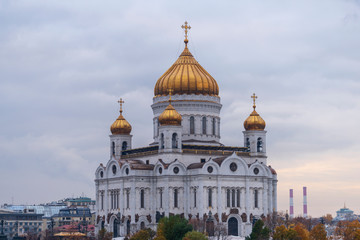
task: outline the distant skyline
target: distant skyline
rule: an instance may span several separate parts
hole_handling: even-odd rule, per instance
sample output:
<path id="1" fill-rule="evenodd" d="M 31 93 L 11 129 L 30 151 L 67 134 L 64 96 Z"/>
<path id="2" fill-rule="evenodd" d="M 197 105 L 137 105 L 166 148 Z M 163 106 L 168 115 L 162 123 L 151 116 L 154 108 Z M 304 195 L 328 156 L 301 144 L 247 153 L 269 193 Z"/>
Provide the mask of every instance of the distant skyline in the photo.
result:
<path id="1" fill-rule="evenodd" d="M 223 106 L 221 113 L 221 143 L 233 146 L 243 146 L 243 123 L 252 110 L 251 94 L 257 94 L 257 111 L 266 122 L 268 163 L 278 172 L 278 211 L 289 210 L 289 188 L 294 189 L 294 202 L 295 216 L 302 214 L 302 186 L 308 186 L 308 215 L 315 217 L 330 213 L 334 216 L 336 211 L 345 205 L 360 215 L 360 143 L 358 139 L 360 118 L 360 0 L 250 1 L 137 1 L 121 2 L 113 0 L 104 1 L 6 0 L 0 2 L 0 161 L 0 205 L 11 202 L 32 204 L 48 202 L 82 194 L 95 198 L 94 173 L 100 163 L 106 163 L 109 158 L 109 128 L 118 115 L 119 107 L 117 101 L 121 96 L 125 101 L 124 116 L 132 125 L 133 147 L 143 147 L 152 142 L 152 114 L 151 107 L 154 87 L 157 80 L 174 62 L 184 47 L 182 25 L 186 19 L 192 27 L 189 33 L 189 48 L 197 60 L 217 81 Z"/>

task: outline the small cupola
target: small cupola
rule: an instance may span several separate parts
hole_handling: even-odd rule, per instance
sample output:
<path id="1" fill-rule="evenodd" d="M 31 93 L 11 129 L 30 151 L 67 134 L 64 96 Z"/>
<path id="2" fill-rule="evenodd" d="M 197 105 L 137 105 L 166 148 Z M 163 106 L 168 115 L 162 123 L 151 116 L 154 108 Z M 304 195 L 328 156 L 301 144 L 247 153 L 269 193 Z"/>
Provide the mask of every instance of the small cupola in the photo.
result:
<path id="1" fill-rule="evenodd" d="M 172 125 L 175 126 L 181 126 L 181 123 L 182 119 L 181 114 L 179 114 L 171 104 L 171 94 L 172 90 L 169 90 L 169 104 L 166 108 L 160 115 L 158 121 L 159 119 L 160 126 Z"/>
<path id="2" fill-rule="evenodd" d="M 246 131 L 255 130 L 262 131 L 265 129 L 266 123 L 256 111 L 255 109 L 256 107 L 255 101 L 257 97 L 254 92 L 254 94 L 250 97 L 253 98 L 253 111 L 250 115 L 244 122 L 244 127 Z"/>
<path id="3" fill-rule="evenodd" d="M 131 132 L 132 128 L 128 121 L 124 118 L 122 114 L 123 110 L 122 109 L 122 105 L 124 102 L 121 98 L 118 102 L 120 105 L 120 114 L 119 116 L 111 126 L 110 129 L 112 134 L 115 135 L 129 135 Z"/>

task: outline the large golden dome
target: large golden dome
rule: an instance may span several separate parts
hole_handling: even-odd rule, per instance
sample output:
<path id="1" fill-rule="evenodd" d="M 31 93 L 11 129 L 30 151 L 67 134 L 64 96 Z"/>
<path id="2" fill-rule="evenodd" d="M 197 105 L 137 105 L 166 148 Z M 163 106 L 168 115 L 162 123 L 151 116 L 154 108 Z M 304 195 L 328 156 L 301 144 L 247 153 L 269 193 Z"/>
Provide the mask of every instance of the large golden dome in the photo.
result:
<path id="1" fill-rule="evenodd" d="M 254 109 L 253 111 L 250 115 L 244 122 L 244 128 L 247 130 L 264 130 L 266 125 L 265 121 L 262 119 L 260 115 L 256 112 L 255 107 L 256 109 L 255 100 L 257 97 L 254 93 L 252 97 L 254 101 L 253 108 Z"/>
<path id="2" fill-rule="evenodd" d="M 119 116 L 111 126 L 110 129 L 112 134 L 121 135 L 129 135 L 131 132 L 132 128 L 128 121 L 123 117 L 122 112 L 122 103 L 124 103 L 124 100 L 123 102 L 121 98 L 120 101 L 118 101 L 120 104 L 120 114 Z"/>
<path id="3" fill-rule="evenodd" d="M 173 89 L 173 94 L 192 94 L 213 95 L 217 96 L 219 93 L 219 88 L 216 81 L 195 59 L 187 47 L 188 40 L 187 39 L 187 32 L 186 30 L 185 41 L 185 48 L 177 60 L 158 80 L 155 86 L 154 91 L 155 96 L 167 95 L 169 89 Z M 185 27 L 189 28 L 186 23 Z"/>
<path id="4" fill-rule="evenodd" d="M 159 122 L 161 126 L 165 125 L 169 125 L 180 126 L 181 124 L 182 119 L 181 114 L 179 114 L 171 104 L 171 95 L 172 89 L 169 94 L 170 96 L 169 100 L 169 104 L 166 108 L 160 115 L 158 119 Z"/>

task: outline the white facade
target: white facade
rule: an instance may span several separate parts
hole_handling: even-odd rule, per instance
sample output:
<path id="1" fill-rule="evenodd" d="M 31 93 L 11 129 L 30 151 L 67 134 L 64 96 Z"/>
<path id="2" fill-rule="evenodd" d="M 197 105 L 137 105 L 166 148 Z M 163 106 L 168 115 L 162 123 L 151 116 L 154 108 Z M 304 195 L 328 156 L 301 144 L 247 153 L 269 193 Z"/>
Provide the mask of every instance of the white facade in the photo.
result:
<path id="1" fill-rule="evenodd" d="M 153 134 L 154 142 L 143 148 L 132 149 L 131 141 L 132 135 L 110 135 L 110 159 L 105 165 L 100 164 L 95 173 L 96 197 L 96 230 L 104 227 L 116 236 L 125 236 L 146 227 L 156 230 L 157 221 L 163 216 L 180 215 L 187 219 L 207 220 L 210 210 L 214 219 L 214 224 L 222 224 L 227 226 L 229 235 L 246 236 L 251 233 L 252 219 L 263 217 L 277 209 L 277 176 L 275 170 L 267 165 L 266 146 L 266 130 L 256 130 L 244 131 L 244 146 L 231 147 L 221 144 L 220 117 L 221 106 L 220 97 L 200 94 L 174 94 L 171 104 L 182 117 L 181 126 L 168 126 L 159 124 L 158 118 L 168 105 L 168 96 L 155 96 L 153 102 L 152 107 L 154 115 L 153 120 Z M 126 150 L 121 146 L 126 141 Z"/>

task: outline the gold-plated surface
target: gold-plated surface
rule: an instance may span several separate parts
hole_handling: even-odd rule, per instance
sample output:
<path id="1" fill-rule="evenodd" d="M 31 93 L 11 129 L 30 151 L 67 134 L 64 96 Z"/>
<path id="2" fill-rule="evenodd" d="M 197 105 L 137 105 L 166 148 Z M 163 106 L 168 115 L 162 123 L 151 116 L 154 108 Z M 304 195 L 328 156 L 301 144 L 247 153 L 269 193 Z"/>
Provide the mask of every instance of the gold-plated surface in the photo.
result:
<path id="1" fill-rule="evenodd" d="M 169 88 L 173 89 L 173 94 L 192 94 L 213 95 L 218 96 L 219 92 L 219 88 L 216 81 L 195 59 L 187 47 L 188 40 L 187 37 L 187 32 L 190 27 L 191 26 L 187 26 L 187 22 L 185 22 L 185 26 L 181 26 L 185 29 L 185 48 L 177 60 L 158 80 L 155 86 L 154 91 L 155 96 L 167 95 Z"/>
<path id="2" fill-rule="evenodd" d="M 250 115 L 244 122 L 244 128 L 247 130 L 264 130 L 266 125 L 265 121 L 264 121 L 256 111 L 255 109 L 256 107 L 255 101 L 257 98 L 257 97 L 254 92 L 254 94 L 250 97 L 253 99 L 253 111 Z"/>
<path id="3" fill-rule="evenodd" d="M 160 125 L 173 125 L 180 126 L 181 124 L 182 118 L 181 116 L 175 109 L 171 104 L 171 95 L 173 91 L 174 90 L 170 89 L 168 90 L 169 94 L 169 104 L 166 108 L 163 113 L 161 113 L 158 120 L 159 120 Z"/>
<path id="4" fill-rule="evenodd" d="M 131 132 L 132 128 L 131 126 L 123 116 L 122 114 L 123 110 L 122 109 L 122 105 L 124 102 L 121 98 L 120 99 L 118 102 L 120 105 L 120 114 L 119 116 L 111 126 L 110 129 L 112 134 L 129 135 Z"/>

